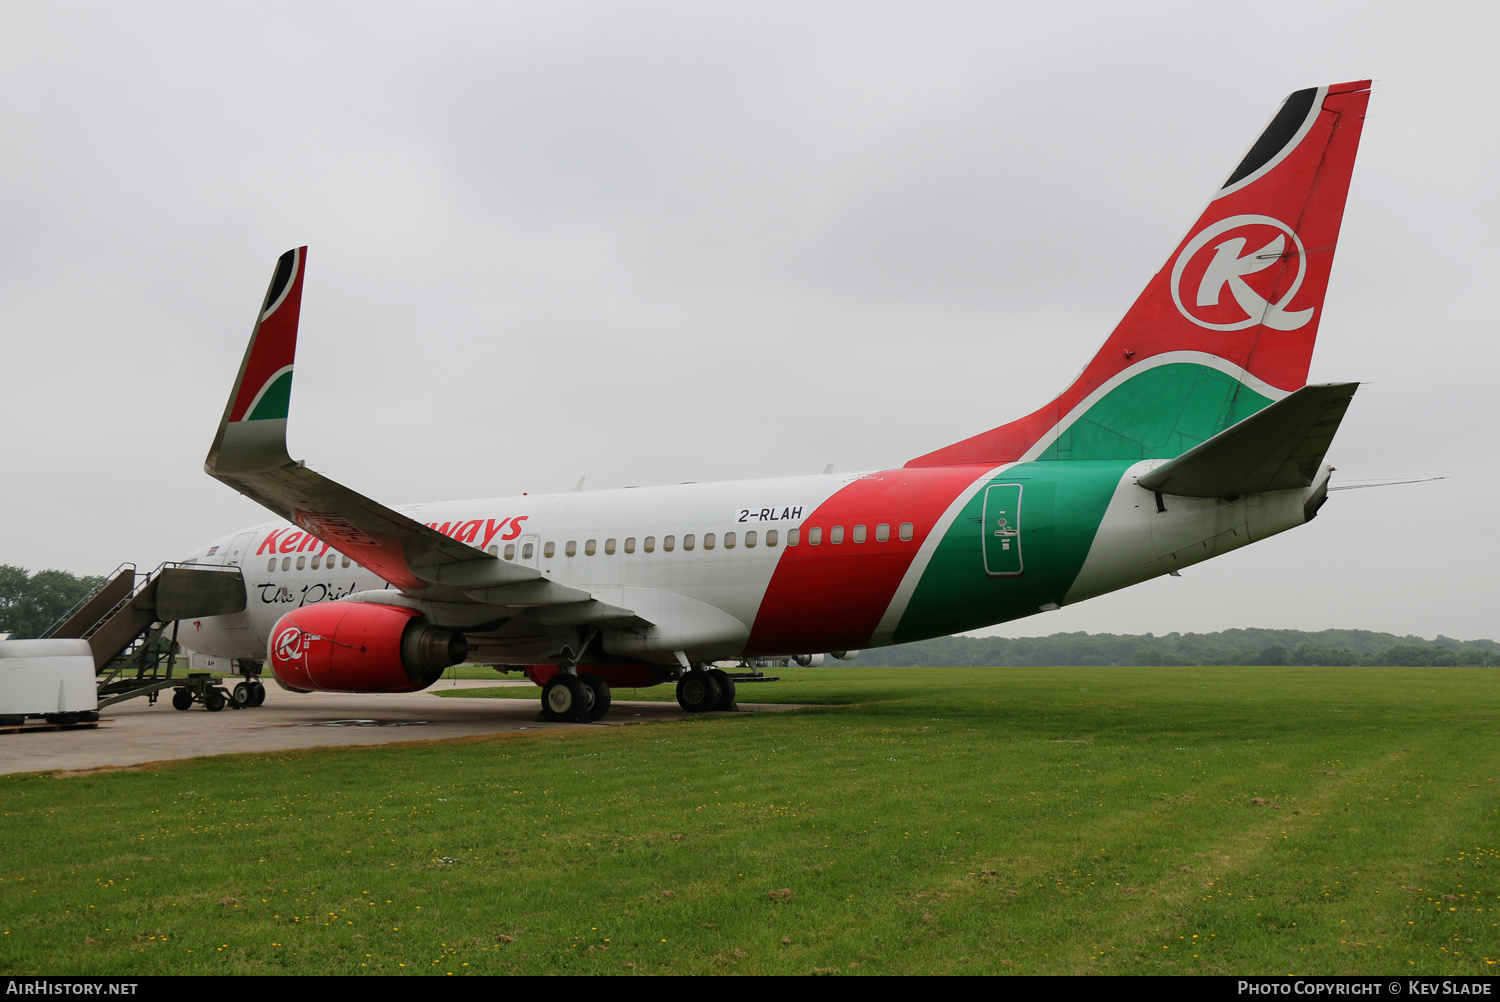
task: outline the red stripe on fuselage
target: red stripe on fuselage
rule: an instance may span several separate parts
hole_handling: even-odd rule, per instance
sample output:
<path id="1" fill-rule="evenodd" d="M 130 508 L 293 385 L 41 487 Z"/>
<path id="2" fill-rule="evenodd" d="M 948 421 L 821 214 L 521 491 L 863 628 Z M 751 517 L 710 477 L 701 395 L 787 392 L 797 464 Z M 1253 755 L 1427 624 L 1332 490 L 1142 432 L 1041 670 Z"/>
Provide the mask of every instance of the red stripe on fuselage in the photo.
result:
<path id="1" fill-rule="evenodd" d="M 866 646 L 923 542 L 957 496 L 985 472 L 985 466 L 924 469 L 893 469 L 870 475 L 841 488 L 801 523 L 801 543 L 784 549 L 755 618 L 746 652 L 750 655 L 784 655 L 857 649 Z M 906 542 L 899 539 L 899 525 L 913 522 L 913 538 Z M 890 540 L 878 543 L 875 532 L 882 522 L 890 526 Z M 843 526 L 844 540 L 840 545 L 830 542 L 834 526 Z M 815 546 L 808 543 L 811 528 L 822 529 L 822 542 Z M 866 542 L 854 543 L 854 529 L 861 524 L 866 528 Z"/>

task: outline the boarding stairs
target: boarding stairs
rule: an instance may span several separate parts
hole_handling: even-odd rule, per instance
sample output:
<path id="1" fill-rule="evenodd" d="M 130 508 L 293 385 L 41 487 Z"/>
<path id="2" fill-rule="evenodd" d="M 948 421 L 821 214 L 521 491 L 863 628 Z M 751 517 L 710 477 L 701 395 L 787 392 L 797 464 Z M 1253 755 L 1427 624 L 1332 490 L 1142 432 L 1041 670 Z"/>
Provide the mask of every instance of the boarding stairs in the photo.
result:
<path id="1" fill-rule="evenodd" d="M 43 638 L 87 639 L 94 659 L 98 681 L 98 707 L 145 695 L 154 702 L 157 692 L 182 684 L 182 679 L 173 679 L 174 660 L 179 650 L 176 640 L 177 622 L 243 612 L 246 606 L 243 578 L 238 567 L 165 562 L 146 575 L 139 574 L 134 563 L 122 564 L 47 631 Z"/>

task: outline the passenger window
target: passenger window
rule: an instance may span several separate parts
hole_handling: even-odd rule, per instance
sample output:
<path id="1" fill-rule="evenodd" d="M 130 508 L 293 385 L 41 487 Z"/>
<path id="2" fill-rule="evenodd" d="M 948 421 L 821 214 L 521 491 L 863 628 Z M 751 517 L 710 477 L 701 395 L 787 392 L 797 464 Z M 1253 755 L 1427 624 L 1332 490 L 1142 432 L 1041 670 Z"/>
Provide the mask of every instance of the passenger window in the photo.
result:
<path id="1" fill-rule="evenodd" d="M 727 549 L 734 548 L 736 544 L 736 532 L 727 532 L 724 536 L 724 547 Z"/>
<path id="2" fill-rule="evenodd" d="M 779 537 L 778 530 L 773 529 L 766 532 L 766 545 L 769 547 L 777 546 Z"/>
<path id="3" fill-rule="evenodd" d="M 875 537 L 877 542 L 885 542 L 889 540 L 890 536 L 890 527 L 888 523 L 877 524 Z"/>
<path id="4" fill-rule="evenodd" d="M 571 557 L 575 556 L 577 552 L 577 544 L 575 540 L 570 540 L 566 542 L 565 549 L 566 556 Z"/>
<path id="5" fill-rule="evenodd" d="M 636 547 L 636 541 L 635 537 L 627 537 L 624 542 L 624 552 L 628 554 L 634 552 Z"/>
<path id="6" fill-rule="evenodd" d="M 516 547 L 514 543 L 509 543 L 505 545 L 504 554 L 504 559 L 509 560 L 513 560 L 515 556 Z"/>
<path id="7" fill-rule="evenodd" d="M 814 527 L 809 529 L 808 538 L 809 545 L 819 545 L 822 540 L 822 531 L 821 527 Z"/>
<path id="8" fill-rule="evenodd" d="M 342 559 L 342 568 L 349 568 L 351 565 L 351 560 L 346 554 Z"/>
<path id="9" fill-rule="evenodd" d="M 844 527 L 840 526 L 833 526 L 830 532 L 830 542 L 835 545 L 842 544 L 844 540 Z"/>
<path id="10" fill-rule="evenodd" d="M 648 536 L 644 538 L 643 545 L 643 551 L 649 553 L 654 551 L 655 547 L 655 536 Z"/>
<path id="11" fill-rule="evenodd" d="M 288 556 L 282 558 L 282 570 L 287 572 L 290 568 L 291 564 L 291 558 Z"/>
<path id="12" fill-rule="evenodd" d="M 296 566 L 299 571 L 305 569 L 306 561 L 305 556 L 299 555 L 296 560 Z"/>
<path id="13" fill-rule="evenodd" d="M 753 530 L 746 532 L 744 544 L 747 547 L 755 547 L 757 542 L 757 532 Z"/>
<path id="14" fill-rule="evenodd" d="M 276 568 L 276 558 L 272 557 L 269 561 L 268 566 L 268 572 L 273 572 Z"/>
<path id="15" fill-rule="evenodd" d="M 716 537 L 714 533 L 706 533 L 703 542 L 704 549 L 709 550 L 713 549 L 715 546 Z"/>
<path id="16" fill-rule="evenodd" d="M 787 540 L 787 546 L 794 546 L 799 545 L 800 539 L 800 528 L 788 529 Z"/>
<path id="17" fill-rule="evenodd" d="M 899 532 L 899 538 L 903 541 L 910 541 L 913 537 L 914 533 L 913 528 L 913 523 L 908 522 L 900 523 Z"/>
<path id="18" fill-rule="evenodd" d="M 534 544 L 530 542 L 523 545 L 522 557 L 524 560 L 528 560 L 532 559 L 534 552 Z"/>
<path id="19" fill-rule="evenodd" d="M 543 551 L 543 556 L 547 558 L 552 558 L 555 553 L 555 541 L 549 541 L 544 544 Z"/>
<path id="20" fill-rule="evenodd" d="M 616 551 L 616 538 L 609 538 L 605 541 L 604 548 L 604 553 L 607 555 L 613 555 Z"/>
<path id="21" fill-rule="evenodd" d="M 695 534 L 688 534 L 684 536 L 683 543 L 683 549 L 687 551 L 693 550 L 695 546 Z"/>
<path id="22" fill-rule="evenodd" d="M 853 535 L 853 542 L 858 543 L 864 543 L 866 540 L 866 526 L 862 524 L 854 526 Z"/>
<path id="23" fill-rule="evenodd" d="M 663 540 L 663 550 L 669 552 L 673 550 L 675 545 L 675 536 L 671 535 L 666 535 Z"/>
<path id="24" fill-rule="evenodd" d="M 498 545 L 492 545 L 488 547 L 486 552 L 493 556 L 499 556 L 499 549 Z"/>

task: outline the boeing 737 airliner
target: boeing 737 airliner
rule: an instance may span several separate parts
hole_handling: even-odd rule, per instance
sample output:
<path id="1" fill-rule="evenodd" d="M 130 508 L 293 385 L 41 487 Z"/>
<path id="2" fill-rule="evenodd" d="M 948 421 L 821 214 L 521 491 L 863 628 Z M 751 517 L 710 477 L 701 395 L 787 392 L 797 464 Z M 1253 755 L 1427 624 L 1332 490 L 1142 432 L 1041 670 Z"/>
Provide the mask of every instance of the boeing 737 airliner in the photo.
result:
<path id="1" fill-rule="evenodd" d="M 714 661 L 849 651 L 970 630 L 1075 603 L 1221 554 L 1309 521 L 1327 498 L 1329 445 L 1357 385 L 1305 385 L 1370 89 L 1365 80 L 1292 93 L 1076 381 L 1035 413 L 888 469 L 859 473 L 432 503 L 390 508 L 348 489 L 289 458 L 285 439 L 307 248 L 280 257 L 205 466 L 208 473 L 269 509 L 279 520 L 231 534 L 191 555 L 191 562 L 238 566 L 248 589 L 246 612 L 204 620 L 185 632 L 187 647 L 236 660 L 252 676 L 267 662 L 281 686 L 296 691 L 394 692 L 424 689 L 457 662 L 529 666 L 548 719 L 585 722 L 607 712 L 611 686 L 675 682 L 683 708 L 698 711 L 733 705 L 733 683 Z"/>

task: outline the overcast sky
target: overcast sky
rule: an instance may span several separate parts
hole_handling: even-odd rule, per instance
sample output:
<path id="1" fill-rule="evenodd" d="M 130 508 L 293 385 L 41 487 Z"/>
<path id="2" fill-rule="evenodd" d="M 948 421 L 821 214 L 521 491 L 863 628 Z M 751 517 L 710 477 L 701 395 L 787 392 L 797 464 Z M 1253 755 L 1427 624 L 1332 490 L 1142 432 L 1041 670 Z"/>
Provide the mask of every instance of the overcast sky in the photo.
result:
<path id="1" fill-rule="evenodd" d="M 266 515 L 201 469 L 277 254 L 310 244 L 289 446 L 313 467 L 388 503 L 625 485 L 885 468 L 1023 414 L 1054 396 L 1087 361 L 1288 91 L 1371 76 L 1375 84 L 1310 379 L 1364 381 L 1330 454 L 1338 480 L 1447 475 L 1440 483 L 1336 493 L 1315 523 L 1171 577 L 1002 628 L 1004 633 L 1194 631 L 1254 626 L 1496 637 L 1497 400 L 1500 128 L 1494 66 L 1500 7 L 1470 4 L 885 4 L 867 3 L 7 4 L 0 45 L 0 328 L 4 462 L 0 563 L 100 574 L 129 559 L 147 568 Z"/>

